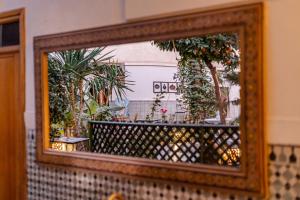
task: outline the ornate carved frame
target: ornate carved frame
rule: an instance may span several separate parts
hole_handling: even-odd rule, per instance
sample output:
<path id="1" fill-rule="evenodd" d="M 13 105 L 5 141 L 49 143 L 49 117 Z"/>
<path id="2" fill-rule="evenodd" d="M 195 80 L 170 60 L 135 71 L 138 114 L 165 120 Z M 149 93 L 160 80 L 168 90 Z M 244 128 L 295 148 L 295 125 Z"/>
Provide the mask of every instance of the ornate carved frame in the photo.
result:
<path id="1" fill-rule="evenodd" d="M 116 25 L 57 34 L 35 37 L 34 42 L 35 78 L 36 112 L 37 142 L 37 158 L 38 162 L 93 169 L 142 177 L 160 179 L 166 181 L 176 181 L 199 185 L 203 187 L 246 193 L 259 196 L 266 196 L 266 167 L 265 138 L 263 128 L 263 121 L 262 52 L 262 45 L 263 33 L 262 29 L 263 9 L 262 3 L 254 4 L 192 13 L 188 14 L 134 22 Z M 207 34 L 207 33 L 234 31 L 239 33 L 241 38 L 242 60 L 241 86 L 242 90 L 242 124 L 242 149 L 243 155 L 241 169 L 234 169 L 202 165 L 178 164 L 138 158 L 132 158 L 99 154 L 93 154 L 80 152 L 66 153 L 49 150 L 48 117 L 47 53 L 60 50 L 118 44 L 150 40 L 159 40 Z"/>

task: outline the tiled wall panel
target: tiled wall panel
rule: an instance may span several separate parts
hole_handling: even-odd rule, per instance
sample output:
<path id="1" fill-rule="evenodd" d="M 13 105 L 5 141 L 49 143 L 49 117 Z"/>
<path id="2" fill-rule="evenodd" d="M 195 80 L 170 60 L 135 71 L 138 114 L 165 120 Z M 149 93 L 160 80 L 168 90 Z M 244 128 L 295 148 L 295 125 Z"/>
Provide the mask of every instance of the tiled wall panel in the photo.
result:
<path id="1" fill-rule="evenodd" d="M 300 147 L 293 146 L 275 145 L 270 145 L 269 166 L 269 183 L 270 187 L 271 199 L 295 200 L 300 200 Z"/>
<path id="2" fill-rule="evenodd" d="M 131 178 L 119 175 L 107 175 L 100 172 L 80 169 L 70 169 L 45 165 L 37 164 L 35 160 L 35 130 L 27 130 L 27 155 L 28 177 L 28 200 L 72 200 L 78 199 L 89 200 L 104 200 L 108 199 L 109 195 L 115 192 L 119 192 L 123 194 L 126 200 L 252 200 L 253 198 L 246 196 L 239 196 L 235 194 L 221 194 L 214 192 L 209 192 L 202 189 L 183 185 L 162 183 L 158 183 L 154 181 L 147 181 L 136 178 Z M 287 146 L 275 145 L 270 145 L 269 166 L 269 179 L 271 195 L 271 199 L 296 200 L 300 200 L 300 148 Z"/>

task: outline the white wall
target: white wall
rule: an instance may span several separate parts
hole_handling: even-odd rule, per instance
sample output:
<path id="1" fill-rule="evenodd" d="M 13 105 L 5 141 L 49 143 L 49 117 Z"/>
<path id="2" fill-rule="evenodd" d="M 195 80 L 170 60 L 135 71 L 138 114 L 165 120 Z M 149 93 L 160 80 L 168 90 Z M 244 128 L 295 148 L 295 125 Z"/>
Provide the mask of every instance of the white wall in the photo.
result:
<path id="1" fill-rule="evenodd" d="M 32 115 L 34 112 L 34 101 L 33 60 L 32 37 L 38 35 L 112 24 L 136 18 L 176 11 L 201 8 L 233 2 L 250 2 L 250 0 L 138 0 L 96 0 L 53 0 L 49 1 L 43 0 L 0 0 L 0 12 L 16 8 L 26 7 L 26 40 L 27 44 L 26 51 L 26 97 L 27 127 L 34 128 L 34 119 Z M 300 78 L 299 79 L 300 69 L 298 59 L 300 52 L 299 46 L 300 44 L 300 28 L 299 24 L 300 14 L 299 10 L 300 6 L 300 0 L 266 0 L 267 4 L 266 12 L 265 43 L 266 60 L 264 80 L 265 88 L 266 128 L 270 143 L 300 144 L 300 107 L 299 102 L 300 96 L 299 92 Z"/>
<path id="2" fill-rule="evenodd" d="M 127 98 L 130 100 L 152 100 L 156 96 L 153 92 L 153 81 L 168 81 L 172 82 L 174 74 L 177 72 L 177 60 L 175 59 L 180 56 L 174 52 L 170 52 L 162 51 L 157 47 L 151 44 L 151 42 L 138 42 L 140 43 L 135 43 L 116 45 L 108 46 L 103 53 L 110 52 L 110 56 L 114 56 L 112 60 L 115 62 L 124 64 L 127 72 L 128 70 L 128 76 L 127 80 L 134 81 L 133 85 L 129 86 L 134 92 L 127 91 Z M 176 96 L 173 94 L 169 94 L 164 100 L 176 100 Z M 113 95 L 113 100 L 115 97 Z"/>
<path id="3" fill-rule="evenodd" d="M 104 49 L 104 53 L 112 51 L 109 55 L 114 56 L 113 60 L 116 62 L 129 64 L 132 65 L 157 65 L 176 66 L 177 64 L 176 58 L 180 56 L 177 53 L 173 52 L 162 51 L 157 47 L 151 44 L 151 40 L 147 42 L 143 42 L 124 44 L 107 46 L 105 50 Z"/>
<path id="4" fill-rule="evenodd" d="M 166 81 L 173 82 L 173 75 L 177 72 L 177 68 L 175 67 L 168 67 L 148 66 L 129 66 L 125 68 L 129 71 L 130 76 L 127 78 L 135 81 L 134 85 L 129 88 L 132 88 L 134 92 L 128 92 L 128 99 L 133 100 L 153 100 L 155 96 L 153 92 L 153 81 Z M 175 94 L 166 94 L 164 100 L 176 100 L 176 98 Z M 132 79 L 129 78 L 132 77 Z"/>

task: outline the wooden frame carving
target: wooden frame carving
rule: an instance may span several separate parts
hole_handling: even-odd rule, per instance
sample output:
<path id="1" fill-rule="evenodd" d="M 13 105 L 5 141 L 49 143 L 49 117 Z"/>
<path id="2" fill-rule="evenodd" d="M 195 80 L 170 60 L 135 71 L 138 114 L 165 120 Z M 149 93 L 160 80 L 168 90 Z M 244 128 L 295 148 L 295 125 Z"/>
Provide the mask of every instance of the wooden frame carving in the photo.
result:
<path id="1" fill-rule="evenodd" d="M 262 56 L 262 39 L 263 33 L 262 29 L 263 7 L 262 3 L 246 5 L 181 15 L 134 22 L 111 26 L 36 37 L 34 39 L 36 108 L 37 146 L 37 160 L 41 162 L 55 164 L 101 170 L 109 172 L 126 174 L 143 177 L 182 182 L 199 185 L 210 188 L 243 192 L 259 196 L 266 196 L 266 170 L 265 141 L 263 127 Z M 83 152 L 69 153 L 56 152 L 48 149 L 48 134 L 47 130 L 48 120 L 47 57 L 48 52 L 60 50 L 108 45 L 150 40 L 158 40 L 198 35 L 227 31 L 235 31 L 239 33 L 241 38 L 243 68 L 241 77 L 242 97 L 242 149 L 243 155 L 241 169 L 236 169 L 199 165 L 176 163 L 171 164 L 159 161 L 98 154 L 97 155 Z"/>

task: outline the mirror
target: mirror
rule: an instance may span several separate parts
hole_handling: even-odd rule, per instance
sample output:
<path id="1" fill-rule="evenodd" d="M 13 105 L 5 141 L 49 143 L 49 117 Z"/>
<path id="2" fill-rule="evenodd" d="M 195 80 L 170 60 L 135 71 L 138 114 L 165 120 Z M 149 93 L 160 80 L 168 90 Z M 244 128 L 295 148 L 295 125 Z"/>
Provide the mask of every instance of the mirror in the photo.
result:
<path id="1" fill-rule="evenodd" d="M 97 153 L 159 160 L 161 161 L 239 167 L 241 154 L 239 125 L 240 119 L 240 61 L 239 38 L 238 33 L 217 33 L 208 35 L 158 41 L 148 41 L 98 47 L 56 51 L 48 54 L 48 80 L 50 121 L 49 128 L 50 148 L 60 151 L 83 151 Z"/>
<path id="2" fill-rule="evenodd" d="M 86 168 L 166 181 L 175 181 L 199 185 L 210 188 L 226 190 L 260 196 L 264 196 L 266 191 L 265 142 L 263 128 L 262 62 L 262 4 L 252 4 L 245 6 L 240 6 L 127 23 L 117 25 L 35 37 L 34 42 L 36 94 L 37 160 L 44 163 Z"/>

